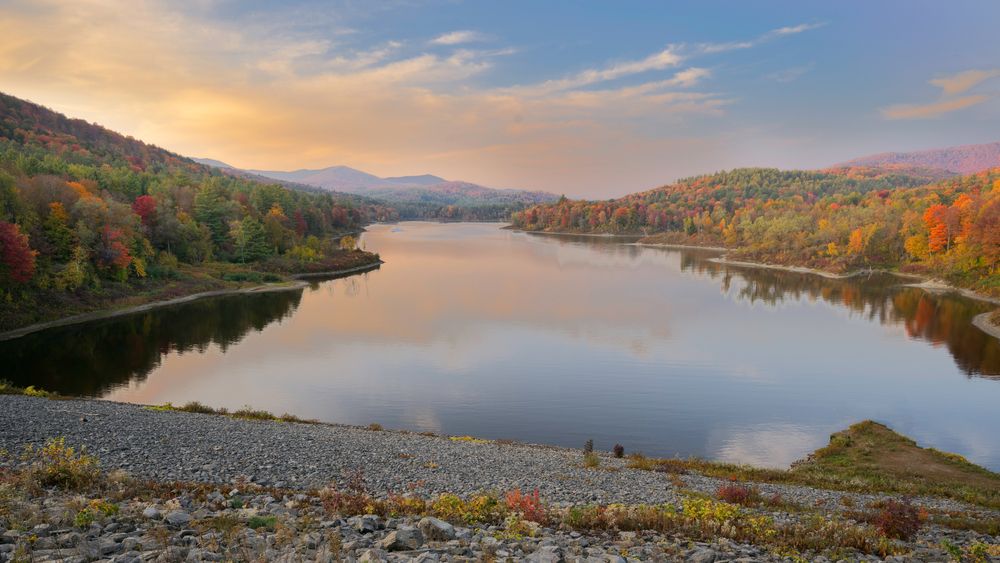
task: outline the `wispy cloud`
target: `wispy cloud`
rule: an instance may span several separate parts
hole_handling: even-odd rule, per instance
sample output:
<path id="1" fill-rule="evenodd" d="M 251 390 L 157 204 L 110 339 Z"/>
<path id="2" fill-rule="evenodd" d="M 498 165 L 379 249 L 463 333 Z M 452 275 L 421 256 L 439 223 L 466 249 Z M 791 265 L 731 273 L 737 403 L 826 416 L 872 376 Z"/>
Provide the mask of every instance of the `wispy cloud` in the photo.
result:
<path id="1" fill-rule="evenodd" d="M 896 120 L 903 119 L 924 119 L 933 118 L 981 104 L 991 99 L 991 95 L 982 94 L 962 96 L 956 96 L 967 92 L 983 82 L 996 77 L 1000 77 L 1000 69 L 970 70 L 936 78 L 929 81 L 931 85 L 941 88 L 942 92 L 941 100 L 923 104 L 898 104 L 882 108 L 880 112 L 884 118 Z"/>
<path id="2" fill-rule="evenodd" d="M 459 30 L 440 35 L 430 41 L 431 44 L 449 46 L 484 41 L 486 36 L 476 31 L 468 30 Z"/>
<path id="3" fill-rule="evenodd" d="M 827 24 L 823 23 L 804 23 L 799 25 L 777 28 L 769 31 L 751 40 L 719 43 L 702 43 L 695 46 L 699 52 L 707 54 L 712 54 L 752 48 L 762 44 L 785 36 L 794 35 L 822 27 Z"/>
<path id="4" fill-rule="evenodd" d="M 990 98 L 984 95 L 972 95 L 925 104 L 903 104 L 886 107 L 881 110 L 883 117 L 894 120 L 903 119 L 924 119 L 936 117 L 983 103 Z"/>
<path id="5" fill-rule="evenodd" d="M 931 79 L 930 84 L 941 88 L 945 96 L 957 95 L 965 92 L 985 81 L 996 77 L 1000 77 L 1000 69 L 992 69 L 988 70 L 969 70 L 952 75 Z"/>
<path id="6" fill-rule="evenodd" d="M 676 46 L 669 46 L 640 60 L 618 62 L 599 68 L 583 70 L 573 75 L 564 78 L 548 80 L 536 85 L 515 89 L 525 93 L 540 95 L 573 89 L 613 80 L 650 71 L 662 70 L 679 65 L 684 59 L 677 51 Z"/>

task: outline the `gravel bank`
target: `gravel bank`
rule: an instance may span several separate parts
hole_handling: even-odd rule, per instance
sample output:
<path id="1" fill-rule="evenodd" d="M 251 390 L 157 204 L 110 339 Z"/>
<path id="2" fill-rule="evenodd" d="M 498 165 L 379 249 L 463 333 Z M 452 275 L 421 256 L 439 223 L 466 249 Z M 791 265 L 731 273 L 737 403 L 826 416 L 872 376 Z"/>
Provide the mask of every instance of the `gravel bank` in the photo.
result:
<path id="1" fill-rule="evenodd" d="M 141 406 L 93 400 L 51 400 L 5 394 L 0 397 L 0 448 L 17 453 L 27 444 L 42 444 L 48 438 L 62 436 L 72 445 L 85 445 L 107 469 L 122 469 L 135 476 L 159 480 L 231 483 L 242 478 L 263 486 L 300 489 L 322 487 L 360 470 L 369 489 L 376 494 L 410 491 L 431 495 L 442 493 L 465 495 L 488 490 L 539 489 L 542 498 L 555 504 L 606 503 L 678 503 L 681 497 L 670 475 L 627 468 L 625 462 L 603 452 L 599 469 L 583 467 L 581 451 L 547 446 L 468 441 L 396 431 L 378 431 L 350 426 L 243 420 L 223 416 L 152 410 Z M 807 506 L 842 509 L 841 497 L 850 496 L 859 507 L 880 497 L 787 485 L 759 484 L 762 494 L 780 493 L 784 499 Z M 722 481 L 693 473 L 681 476 L 685 488 L 713 494 Z M 946 499 L 919 499 L 928 509 L 984 511 Z"/>
<path id="2" fill-rule="evenodd" d="M 61 435 L 70 445 L 85 445 L 107 469 L 122 469 L 139 478 L 209 484 L 175 486 L 165 495 L 143 500 L 130 495 L 107 518 L 98 512 L 81 523 L 78 509 L 88 505 L 77 496 L 51 489 L 15 510 L 27 527 L 0 523 L 0 563 L 24 560 L 95 561 L 481 561 L 485 560 L 572 561 L 789 561 L 765 547 L 734 542 L 722 537 L 700 542 L 679 535 L 650 532 L 580 532 L 560 526 L 513 534 L 503 525 L 448 523 L 431 518 L 360 516 L 332 520 L 321 499 L 306 489 L 344 482 L 347 475 L 361 469 L 368 489 L 379 498 L 391 492 L 432 496 L 445 492 L 467 496 L 484 490 L 537 489 L 549 504 L 680 503 L 683 493 L 677 487 L 713 494 L 721 481 L 691 473 L 678 476 L 626 468 L 624 461 L 603 453 L 599 468 L 584 468 L 580 451 L 542 446 L 476 441 L 335 425 L 241 420 L 224 416 L 157 410 L 141 406 L 90 400 L 55 400 L 0 394 L 0 448 L 13 452 Z M 843 496 L 853 497 L 851 505 L 864 506 L 878 497 L 791 486 L 759 484 L 760 491 L 809 508 L 805 511 L 776 508 L 767 512 L 775 522 L 791 526 L 844 509 Z M 973 532 L 926 526 L 904 546 L 909 555 L 885 559 L 900 562 L 946 560 L 945 544 L 960 550 L 987 549 L 1000 554 L 1000 538 Z M 915 499 L 922 507 L 938 510 L 966 510 L 966 514 L 995 517 L 999 514 L 943 499 Z M 880 561 L 877 556 L 849 553 L 833 559 Z M 812 553 L 809 560 L 831 561 Z"/>

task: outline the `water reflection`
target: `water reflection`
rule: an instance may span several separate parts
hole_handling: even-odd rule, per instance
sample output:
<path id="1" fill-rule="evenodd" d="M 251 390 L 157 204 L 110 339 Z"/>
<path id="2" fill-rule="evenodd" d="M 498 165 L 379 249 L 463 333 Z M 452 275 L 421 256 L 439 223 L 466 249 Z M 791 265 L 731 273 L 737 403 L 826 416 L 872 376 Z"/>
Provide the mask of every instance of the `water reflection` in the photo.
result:
<path id="1" fill-rule="evenodd" d="M 1000 341 L 975 327 L 971 321 L 976 315 L 994 309 L 991 305 L 966 298 L 954 292 L 932 293 L 920 288 L 906 286 L 906 280 L 887 274 L 876 274 L 862 278 L 834 279 L 803 273 L 719 264 L 693 253 L 681 253 L 682 270 L 704 274 L 720 281 L 723 292 L 742 301 L 777 306 L 788 300 L 822 301 L 844 307 L 863 318 L 886 325 L 902 325 L 909 337 L 928 341 L 936 345 L 945 345 L 962 371 L 969 376 L 976 375 L 995 379 L 1000 378 Z"/>
<path id="2" fill-rule="evenodd" d="M 114 388 L 134 380 L 139 382 L 160 365 L 164 355 L 192 352 L 203 353 L 213 344 L 223 353 L 241 341 L 249 331 L 259 331 L 272 322 L 279 321 L 293 314 L 301 301 L 302 290 L 238 295 L 199 300 L 182 306 L 161 309 L 88 324 L 55 329 L 11 341 L 0 342 L 0 356 L 6 364 L 17 366 L 9 379 L 18 386 L 33 385 L 40 388 L 74 396 L 99 396 Z"/>

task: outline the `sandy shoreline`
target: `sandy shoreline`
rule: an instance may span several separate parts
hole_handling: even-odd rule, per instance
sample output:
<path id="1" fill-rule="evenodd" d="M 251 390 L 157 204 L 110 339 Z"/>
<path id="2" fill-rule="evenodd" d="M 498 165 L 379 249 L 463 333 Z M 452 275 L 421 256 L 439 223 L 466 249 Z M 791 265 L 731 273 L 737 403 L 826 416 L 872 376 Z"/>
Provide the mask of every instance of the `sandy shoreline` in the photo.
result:
<path id="1" fill-rule="evenodd" d="M 101 310 L 34 324 L 24 327 L 0 333 L 0 341 L 10 340 L 47 329 L 124 316 L 149 311 L 155 309 L 189 303 L 200 299 L 230 295 L 251 294 L 299 290 L 309 286 L 308 282 L 302 280 L 309 278 L 331 276 L 363 272 L 377 268 L 384 262 L 380 261 L 374 263 L 335 271 L 291 275 L 296 281 L 261 285 L 245 288 L 223 289 L 197 293 L 161 301 L 155 301 L 122 309 Z"/>

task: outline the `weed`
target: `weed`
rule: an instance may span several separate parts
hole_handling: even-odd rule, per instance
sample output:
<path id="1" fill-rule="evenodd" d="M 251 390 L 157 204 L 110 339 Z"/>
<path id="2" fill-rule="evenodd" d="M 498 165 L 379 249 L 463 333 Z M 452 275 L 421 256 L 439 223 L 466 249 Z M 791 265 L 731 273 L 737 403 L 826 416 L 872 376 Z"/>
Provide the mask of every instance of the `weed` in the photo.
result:
<path id="1" fill-rule="evenodd" d="M 588 439 L 585 443 L 583 450 L 585 454 L 592 453 L 594 449 L 594 444 L 593 439 Z"/>
<path id="2" fill-rule="evenodd" d="M 375 431 L 380 431 L 384 430 L 383 426 L 381 424 L 377 423 L 372 423 L 367 426 L 368 430 Z"/>
<path id="3" fill-rule="evenodd" d="M 86 454 L 85 449 L 78 450 L 66 445 L 65 438 L 50 438 L 41 449 L 30 445 L 25 448 L 22 459 L 29 467 L 21 474 L 28 480 L 28 485 L 34 487 L 57 487 L 68 490 L 83 490 L 97 483 L 101 475 L 98 460 L 94 457 Z"/>
<path id="4" fill-rule="evenodd" d="M 449 438 L 451 441 L 462 442 L 477 444 L 484 444 L 490 442 L 487 440 L 481 439 L 470 436 L 450 436 Z"/>
<path id="5" fill-rule="evenodd" d="M 101 499 L 94 499 L 89 502 L 88 505 L 77 513 L 74 518 L 74 526 L 81 528 L 88 528 L 92 523 L 114 515 L 119 512 L 119 505 L 105 501 Z"/>
<path id="6" fill-rule="evenodd" d="M 364 483 L 363 473 L 359 470 L 348 474 L 343 491 L 334 487 L 326 489 L 320 493 L 320 497 L 323 505 L 327 512 L 333 514 L 347 515 L 347 516 L 367 513 L 369 508 L 372 504 L 372 499 L 368 492 Z"/>
<path id="7" fill-rule="evenodd" d="M 276 420 L 276 417 L 268 411 L 260 410 L 255 410 L 249 406 L 244 406 L 244 407 L 232 413 L 233 418 L 237 418 L 253 420 Z"/>
<path id="8" fill-rule="evenodd" d="M 629 456 L 627 466 L 630 468 L 645 470 L 654 470 L 657 464 L 656 460 L 645 457 L 642 452 L 635 452 Z"/>
<path id="9" fill-rule="evenodd" d="M 247 527 L 256 530 L 258 530 L 262 528 L 268 531 L 274 531 L 277 523 L 277 520 L 275 516 L 253 516 L 247 520 Z"/>
<path id="10" fill-rule="evenodd" d="M 624 456 L 624 447 L 620 444 L 615 444 L 612 451 L 615 458 L 623 458 Z"/>
<path id="11" fill-rule="evenodd" d="M 186 404 L 182 407 L 179 410 L 191 413 L 212 414 L 226 414 L 227 410 L 225 409 L 217 409 L 204 405 L 197 401 L 193 401 Z"/>
<path id="12" fill-rule="evenodd" d="M 736 484 L 727 484 L 719 486 L 716 493 L 717 498 L 726 502 L 748 506 L 754 506 L 760 503 L 762 499 L 758 489 L 756 487 L 752 487 Z"/>
<path id="13" fill-rule="evenodd" d="M 596 468 L 600 466 L 600 459 L 598 455 L 592 451 L 584 453 L 584 466 L 588 468 Z"/>

